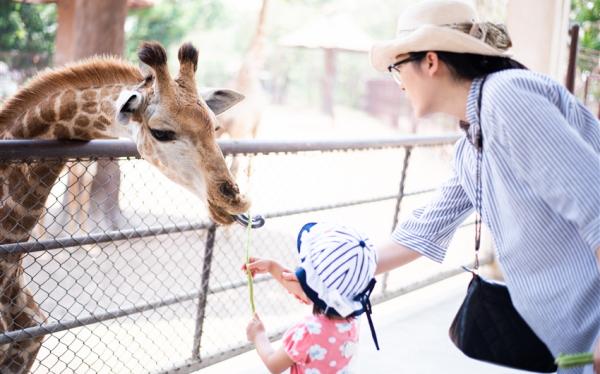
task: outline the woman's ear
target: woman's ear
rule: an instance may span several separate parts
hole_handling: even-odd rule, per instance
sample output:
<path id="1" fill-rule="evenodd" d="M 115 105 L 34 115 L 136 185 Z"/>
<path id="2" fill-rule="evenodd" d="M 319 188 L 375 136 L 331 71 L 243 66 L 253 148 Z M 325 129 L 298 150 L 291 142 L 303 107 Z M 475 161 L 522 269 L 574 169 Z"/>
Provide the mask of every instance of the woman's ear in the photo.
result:
<path id="1" fill-rule="evenodd" d="M 426 65 L 425 67 L 427 72 L 430 77 L 434 75 L 438 72 L 439 68 L 439 58 L 436 52 L 427 52 L 424 61 Z"/>

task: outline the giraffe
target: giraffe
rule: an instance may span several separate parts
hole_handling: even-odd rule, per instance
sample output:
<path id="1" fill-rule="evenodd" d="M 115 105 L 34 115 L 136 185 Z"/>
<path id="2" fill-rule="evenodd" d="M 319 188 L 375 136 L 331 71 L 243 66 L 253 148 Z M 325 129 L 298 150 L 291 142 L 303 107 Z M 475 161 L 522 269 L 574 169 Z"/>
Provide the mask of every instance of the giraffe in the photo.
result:
<path id="1" fill-rule="evenodd" d="M 219 137 L 226 134 L 232 139 L 256 138 L 266 101 L 259 79 L 259 73 L 264 63 L 266 26 L 269 0 L 263 0 L 261 6 L 255 32 L 236 76 L 231 85 L 233 89 L 245 96 L 244 101 L 231 110 L 218 117 L 220 125 L 217 133 Z M 239 176 L 241 160 L 241 156 L 234 156 L 230 168 L 231 172 L 241 182 Z M 248 160 L 247 175 L 249 179 L 251 172 L 250 161 Z"/>
<path id="2" fill-rule="evenodd" d="M 120 137 L 129 137 L 135 142 L 142 157 L 156 167 L 170 179 L 190 190 L 206 202 L 211 218 L 219 224 L 231 224 L 235 215 L 248 211 L 250 203 L 240 192 L 228 169 L 215 137 L 216 116 L 243 99 L 243 95 L 232 90 L 220 89 L 198 95 L 195 79 L 199 52 L 189 43 L 183 44 L 178 51 L 179 74 L 176 79 L 171 78 L 167 66 L 166 50 L 157 42 L 146 42 L 141 45 L 138 55 L 139 59 L 150 68 L 146 76 L 134 65 L 115 58 L 97 57 L 59 69 L 41 73 L 10 98 L 0 110 L 0 136 L 4 139 L 77 139 L 84 140 Z M 38 161 L 33 163 L 0 164 L 1 197 L 0 206 L 0 243 L 14 243 L 28 240 L 31 231 L 43 211 L 47 197 L 65 162 Z M 0 331 L 17 330 L 45 323 L 46 317 L 29 290 L 25 287 L 23 277 L 22 254 L 0 254 Z M 43 335 L 26 340 L 0 345 L 0 373 L 25 373 L 30 370 L 43 340 Z"/>

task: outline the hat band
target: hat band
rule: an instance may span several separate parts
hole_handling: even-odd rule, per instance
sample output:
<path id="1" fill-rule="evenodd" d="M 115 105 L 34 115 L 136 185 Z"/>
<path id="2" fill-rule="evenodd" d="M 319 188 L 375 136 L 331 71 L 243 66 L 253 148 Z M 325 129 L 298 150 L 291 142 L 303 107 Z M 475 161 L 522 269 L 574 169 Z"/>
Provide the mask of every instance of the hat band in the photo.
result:
<path id="1" fill-rule="evenodd" d="M 505 25 L 501 24 L 496 24 L 489 22 L 465 22 L 463 23 L 458 23 L 434 25 L 440 27 L 445 27 L 465 33 L 481 41 L 482 42 L 499 50 L 505 51 L 512 46 L 512 42 L 508 33 Z M 417 30 L 415 29 L 402 29 L 397 31 L 397 33 L 402 32 L 409 32 Z"/>

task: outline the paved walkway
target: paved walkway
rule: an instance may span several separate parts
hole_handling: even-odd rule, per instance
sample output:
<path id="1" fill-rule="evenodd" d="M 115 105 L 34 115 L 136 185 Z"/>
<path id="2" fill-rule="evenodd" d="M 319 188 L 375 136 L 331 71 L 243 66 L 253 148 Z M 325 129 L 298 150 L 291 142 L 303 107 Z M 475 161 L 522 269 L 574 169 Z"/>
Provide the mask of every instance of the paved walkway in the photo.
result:
<path id="1" fill-rule="evenodd" d="M 508 374 L 531 373 L 478 362 L 467 357 L 456 349 L 448 337 L 448 327 L 463 298 L 470 276 L 463 274 L 381 304 L 374 307 L 373 318 L 381 349 L 378 353 L 374 347 L 366 318 L 361 318 L 361 343 L 355 363 L 355 373 L 384 374 L 397 374 L 401 373 L 422 374 L 442 373 L 449 374 Z M 263 366 L 255 351 L 251 351 L 237 357 L 198 371 L 202 374 L 261 374 L 269 372 Z M 278 346 L 280 342 L 276 341 L 273 346 Z"/>

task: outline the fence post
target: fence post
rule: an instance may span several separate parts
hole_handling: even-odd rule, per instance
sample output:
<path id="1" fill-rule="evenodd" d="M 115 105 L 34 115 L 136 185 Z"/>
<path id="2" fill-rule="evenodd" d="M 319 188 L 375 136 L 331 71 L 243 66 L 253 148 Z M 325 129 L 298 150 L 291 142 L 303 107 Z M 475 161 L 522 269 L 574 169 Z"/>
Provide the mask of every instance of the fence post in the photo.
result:
<path id="1" fill-rule="evenodd" d="M 200 285 L 201 289 L 199 294 L 195 328 L 192 355 L 192 360 L 200 360 L 200 354 L 201 340 L 203 329 L 207 299 L 209 288 L 210 273 L 216 232 L 216 224 L 213 223 L 208 229 L 207 233 L 201 277 L 201 283 Z"/>
<path id="2" fill-rule="evenodd" d="M 393 232 L 397 224 L 400 211 L 401 203 L 403 199 L 404 195 L 404 190 L 407 170 L 410 157 L 412 151 L 412 147 L 405 147 L 405 154 L 402 171 L 399 187 L 399 190 L 396 201 L 396 205 L 393 220 L 393 224 L 391 230 Z M 386 292 L 388 278 L 389 276 L 389 272 L 386 272 L 383 277 L 382 284 L 382 288 L 381 292 L 384 293 Z"/>
<path id="3" fill-rule="evenodd" d="M 579 25 L 574 23 L 569 30 L 570 41 L 569 48 L 569 55 L 567 72 L 565 80 L 565 85 L 568 90 L 573 94 L 575 89 L 575 77 L 576 69 L 577 55 L 579 36 Z"/>

